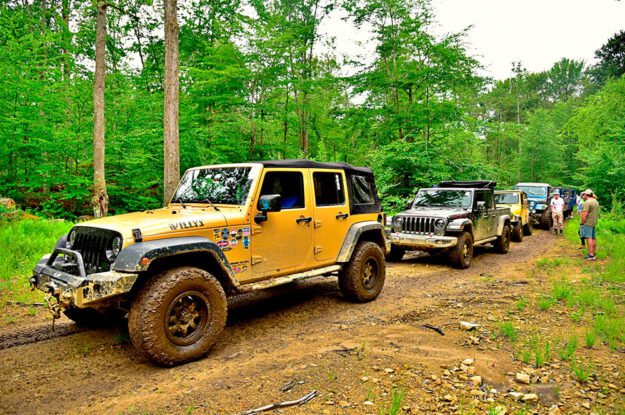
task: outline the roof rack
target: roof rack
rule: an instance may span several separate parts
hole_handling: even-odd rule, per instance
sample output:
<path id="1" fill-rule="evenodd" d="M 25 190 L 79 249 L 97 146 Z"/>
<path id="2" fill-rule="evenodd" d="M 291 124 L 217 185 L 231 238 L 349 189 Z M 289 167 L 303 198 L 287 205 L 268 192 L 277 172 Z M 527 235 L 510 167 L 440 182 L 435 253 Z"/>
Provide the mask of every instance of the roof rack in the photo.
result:
<path id="1" fill-rule="evenodd" d="M 489 188 L 493 189 L 497 186 L 495 181 L 442 181 L 436 186 L 443 188 Z"/>

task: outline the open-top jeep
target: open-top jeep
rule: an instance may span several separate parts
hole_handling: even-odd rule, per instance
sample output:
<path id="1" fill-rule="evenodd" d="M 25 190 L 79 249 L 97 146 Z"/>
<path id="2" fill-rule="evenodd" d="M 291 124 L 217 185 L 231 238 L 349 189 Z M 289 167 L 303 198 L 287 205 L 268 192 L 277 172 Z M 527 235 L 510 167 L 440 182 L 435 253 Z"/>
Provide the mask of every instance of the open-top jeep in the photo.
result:
<path id="1" fill-rule="evenodd" d="M 435 188 L 425 188 L 418 191 L 408 210 L 389 218 L 390 227 L 387 231 L 387 237 L 391 240 L 392 248 L 386 259 L 400 261 L 407 250 L 436 251 L 446 253 L 454 267 L 464 269 L 470 266 L 474 246 L 493 242 L 497 252 L 504 254 L 509 251 L 511 214 L 509 208 L 500 208 L 495 205 L 493 189 L 497 183 L 489 181 L 459 182 L 442 182 Z"/>
<path id="2" fill-rule="evenodd" d="M 497 206 L 500 207 L 509 208 L 511 212 L 511 240 L 517 242 L 522 242 L 524 235 L 532 235 L 532 226 L 527 195 L 523 191 L 517 190 L 495 190 L 495 201 Z"/>
<path id="3" fill-rule="evenodd" d="M 308 277 L 338 275 L 339 286 L 344 296 L 352 301 L 365 302 L 375 299 L 381 291 L 385 280 L 385 254 L 388 249 L 383 227 L 384 219 L 371 170 L 342 163 L 319 163 L 306 160 L 285 160 L 193 168 L 186 172 L 169 205 L 165 208 L 98 219 L 74 226 L 69 233 L 58 241 L 52 253 L 43 257 L 34 270 L 31 285 L 47 293 L 53 313 L 58 316 L 62 310 L 69 318 L 81 323 L 128 314 L 129 333 L 133 344 L 143 355 L 160 364 L 172 365 L 201 357 L 214 344 L 226 323 L 228 296 L 287 283 Z"/>

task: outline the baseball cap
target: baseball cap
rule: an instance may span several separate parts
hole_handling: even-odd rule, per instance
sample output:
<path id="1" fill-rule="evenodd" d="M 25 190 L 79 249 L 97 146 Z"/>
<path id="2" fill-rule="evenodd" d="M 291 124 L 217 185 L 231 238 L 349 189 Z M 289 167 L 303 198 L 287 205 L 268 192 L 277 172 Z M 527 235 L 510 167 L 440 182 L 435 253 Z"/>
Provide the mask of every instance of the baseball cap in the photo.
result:
<path id="1" fill-rule="evenodd" d="M 582 193 L 590 196 L 594 196 L 594 192 L 590 189 L 587 189 L 583 192 Z"/>

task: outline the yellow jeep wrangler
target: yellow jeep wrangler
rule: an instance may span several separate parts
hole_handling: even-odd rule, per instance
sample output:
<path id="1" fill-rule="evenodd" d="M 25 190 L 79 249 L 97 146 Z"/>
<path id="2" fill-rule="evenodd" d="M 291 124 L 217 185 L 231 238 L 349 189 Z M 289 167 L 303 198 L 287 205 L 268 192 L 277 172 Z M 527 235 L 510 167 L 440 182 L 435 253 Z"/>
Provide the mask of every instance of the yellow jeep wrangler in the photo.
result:
<path id="1" fill-rule="evenodd" d="M 502 207 L 506 207 L 510 209 L 512 217 L 511 223 L 512 231 L 511 240 L 517 242 L 521 242 L 524 235 L 532 235 L 532 223 L 530 215 L 529 203 L 525 192 L 518 190 L 495 190 L 495 197 L 496 205 Z"/>
<path id="2" fill-rule="evenodd" d="M 283 160 L 192 168 L 185 173 L 169 205 L 164 208 L 97 219 L 74 226 L 69 233 L 58 241 L 52 254 L 44 256 L 35 268 L 31 280 L 32 287 L 46 292 L 53 314 L 58 317 L 61 311 L 78 324 L 127 315 L 132 344 L 146 357 L 160 364 L 173 365 L 198 358 L 206 354 L 224 328 L 227 315 L 227 296 L 258 290 L 314 276 L 338 276 L 339 289 L 348 300 L 359 302 L 373 301 L 381 292 L 385 279 L 385 255 L 388 249 L 383 230 L 384 219 L 371 169 L 340 163 L 321 163 L 305 160 Z"/>

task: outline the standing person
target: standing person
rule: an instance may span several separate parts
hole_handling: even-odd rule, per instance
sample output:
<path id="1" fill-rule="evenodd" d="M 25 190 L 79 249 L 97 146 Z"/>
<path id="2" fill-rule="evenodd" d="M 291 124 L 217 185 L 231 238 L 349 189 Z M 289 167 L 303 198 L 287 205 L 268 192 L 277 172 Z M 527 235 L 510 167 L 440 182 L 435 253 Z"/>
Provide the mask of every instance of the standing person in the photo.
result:
<path id="1" fill-rule="evenodd" d="M 584 202 L 583 197 L 585 193 L 586 192 L 582 192 L 579 196 L 578 194 L 576 201 L 577 205 L 577 214 L 581 216 Z M 585 239 L 581 234 L 581 226 L 579 230 L 578 229 L 578 234 L 580 238 L 581 244 L 579 248 L 577 249 L 583 249 L 585 246 Z"/>
<path id="2" fill-rule="evenodd" d="M 585 258 L 589 260 L 596 260 L 596 234 L 595 229 L 598 222 L 599 209 L 600 209 L 598 202 L 592 190 L 588 189 L 582 194 L 585 201 L 582 208 L 582 213 L 580 223 L 580 236 L 585 238 L 588 243 L 588 254 Z"/>
<path id="3" fill-rule="evenodd" d="M 563 216 L 564 200 L 559 197 L 559 193 L 554 192 L 553 197 L 551 203 L 551 210 L 552 216 L 553 230 L 555 234 L 562 234 L 563 226 Z"/>

